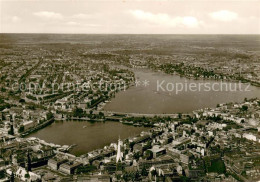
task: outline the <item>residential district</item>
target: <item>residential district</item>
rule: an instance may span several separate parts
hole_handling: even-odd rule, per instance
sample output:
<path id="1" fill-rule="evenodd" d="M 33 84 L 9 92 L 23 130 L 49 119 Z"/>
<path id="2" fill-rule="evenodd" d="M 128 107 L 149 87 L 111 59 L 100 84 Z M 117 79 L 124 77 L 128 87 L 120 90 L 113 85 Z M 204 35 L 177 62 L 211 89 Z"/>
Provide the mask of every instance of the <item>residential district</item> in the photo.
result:
<path id="1" fill-rule="evenodd" d="M 46 142 L 35 137 L 22 138 L 13 131 L 16 127 L 14 126 L 15 118 L 10 109 L 1 113 L 2 117 L 0 162 L 1 168 L 1 180 L 4 181 L 259 181 L 260 177 L 260 126 L 259 122 L 260 114 L 260 101 L 256 99 L 251 99 L 241 103 L 236 103 L 220 104 L 215 108 L 210 108 L 198 110 L 189 115 L 184 116 L 180 114 L 176 118 L 165 117 L 156 119 L 157 122 L 153 122 L 153 126 L 149 131 L 143 132 L 139 135 L 125 140 L 118 139 L 118 143 L 113 143 L 101 149 L 90 152 L 80 156 L 74 156 L 68 152 L 70 146 L 62 146 Z M 148 121 L 153 119 L 146 118 Z"/>

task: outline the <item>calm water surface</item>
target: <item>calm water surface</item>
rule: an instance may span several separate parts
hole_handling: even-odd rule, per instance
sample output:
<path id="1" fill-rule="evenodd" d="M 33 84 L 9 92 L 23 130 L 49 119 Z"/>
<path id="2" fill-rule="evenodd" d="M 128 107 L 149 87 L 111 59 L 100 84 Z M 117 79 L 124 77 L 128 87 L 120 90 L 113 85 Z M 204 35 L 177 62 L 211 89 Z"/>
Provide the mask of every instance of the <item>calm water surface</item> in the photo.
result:
<path id="1" fill-rule="evenodd" d="M 222 91 L 203 91 L 203 86 L 201 91 L 183 91 L 176 94 L 176 89 L 168 91 L 167 90 L 163 91 L 161 88 L 157 89 L 157 82 L 160 83 L 164 80 L 163 88 L 166 88 L 166 83 L 182 83 L 185 88 L 185 84 L 194 83 L 197 85 L 201 83 L 209 83 L 212 85 L 215 83 L 220 83 L 219 81 L 197 80 L 184 78 L 174 75 L 170 75 L 159 72 L 155 72 L 144 69 L 136 69 L 134 70 L 137 80 L 141 81 L 139 86 L 134 86 L 127 90 L 118 93 L 114 99 L 103 108 L 107 111 L 112 111 L 132 113 L 154 113 L 158 114 L 169 113 L 176 113 L 180 112 L 187 113 L 191 112 L 195 110 L 207 107 L 216 107 L 216 105 L 220 103 L 235 102 L 242 102 L 246 98 L 251 98 L 260 97 L 260 88 L 252 86 L 248 87 L 250 91 L 245 91 L 247 85 L 243 85 L 242 88 L 243 91 L 226 91 L 226 85 L 222 86 Z M 234 90 L 235 86 L 235 83 L 228 82 L 228 89 L 231 83 L 231 89 Z M 146 80 L 150 82 L 148 86 L 144 86 L 142 82 Z M 221 87 L 216 84 L 215 89 L 217 90 Z M 237 87 L 238 90 L 238 84 Z"/>
<path id="2" fill-rule="evenodd" d="M 117 142 L 118 138 L 125 139 L 131 136 L 135 136 L 139 134 L 143 131 L 149 130 L 149 128 L 140 127 L 136 127 L 122 124 L 118 122 L 104 122 L 106 123 L 100 122 L 93 123 L 87 122 L 68 121 L 60 122 L 60 121 L 54 123 L 51 125 L 28 136 L 29 137 L 36 137 L 52 143 L 63 145 L 70 145 L 77 144 L 77 146 L 70 152 L 76 155 L 80 155 L 96 149 L 102 148 L 106 145 L 108 145 L 113 142 Z"/>

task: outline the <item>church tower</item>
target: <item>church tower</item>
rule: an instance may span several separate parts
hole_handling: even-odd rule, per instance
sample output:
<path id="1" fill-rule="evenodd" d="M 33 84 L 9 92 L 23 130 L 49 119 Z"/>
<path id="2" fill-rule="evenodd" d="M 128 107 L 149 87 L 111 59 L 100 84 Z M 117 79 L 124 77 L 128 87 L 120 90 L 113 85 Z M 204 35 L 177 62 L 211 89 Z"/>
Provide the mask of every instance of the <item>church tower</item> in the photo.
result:
<path id="1" fill-rule="evenodd" d="M 120 137 L 118 141 L 117 152 L 116 159 L 116 163 L 121 162 L 122 162 L 123 153 L 121 152 L 122 140 L 121 142 Z"/>

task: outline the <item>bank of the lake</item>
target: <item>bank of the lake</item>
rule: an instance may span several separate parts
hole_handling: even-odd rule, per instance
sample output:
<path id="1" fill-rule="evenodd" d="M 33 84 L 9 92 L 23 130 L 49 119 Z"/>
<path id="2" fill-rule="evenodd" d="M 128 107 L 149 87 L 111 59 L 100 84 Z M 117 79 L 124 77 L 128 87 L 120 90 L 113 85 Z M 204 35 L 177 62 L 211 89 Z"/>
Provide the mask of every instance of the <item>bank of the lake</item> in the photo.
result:
<path id="1" fill-rule="evenodd" d="M 219 81 L 205 80 L 198 80 L 183 78 L 176 75 L 169 75 L 159 72 L 155 72 L 145 69 L 134 69 L 136 80 L 138 80 L 140 85 L 131 87 L 125 91 L 122 91 L 116 94 L 116 97 L 111 100 L 111 102 L 105 105 L 104 110 L 107 111 L 129 113 L 158 114 L 190 113 L 194 110 L 209 107 L 216 107 L 217 104 L 231 102 L 240 102 L 244 100 L 244 98 L 260 98 L 260 88 L 252 86 L 242 85 L 243 91 L 235 90 L 237 91 L 191 91 L 189 90 L 180 92 L 176 94 L 176 90 L 170 91 L 157 90 L 157 83 L 164 81 L 163 88 L 166 88 L 164 84 L 171 83 L 180 83 L 184 85 L 187 84 L 194 83 L 198 85 L 202 83 L 209 83 L 212 85 L 215 83 L 219 83 Z M 123 139 L 140 134 L 142 131 L 149 130 L 149 128 L 141 127 L 136 127 L 132 125 L 125 125 L 121 123 L 108 121 L 104 122 L 73 121 L 72 121 L 57 121 L 43 129 L 29 135 L 26 137 L 37 137 L 48 142 L 63 145 L 72 145 L 76 144 L 71 153 L 76 155 L 80 155 L 96 149 L 103 148 L 104 146 L 117 141 L 118 137 Z M 144 81 L 148 81 L 148 85 L 144 86 Z M 251 91 L 245 91 L 246 88 Z M 226 82 L 229 84 L 232 82 Z"/>
<path id="2" fill-rule="evenodd" d="M 118 138 L 125 139 L 130 137 L 139 135 L 142 131 L 146 131 L 151 128 L 140 127 L 136 127 L 129 125 L 125 125 L 121 123 L 108 121 L 106 122 L 95 122 L 93 123 L 85 121 L 56 121 L 50 125 L 43 129 L 29 135 L 26 137 L 36 137 L 46 141 L 46 142 L 53 143 L 61 145 L 72 145 L 76 144 L 76 146 L 70 151 L 72 154 L 79 155 L 83 154 L 96 149 L 102 148 L 106 145 L 109 145 L 110 143 L 117 142 Z"/>

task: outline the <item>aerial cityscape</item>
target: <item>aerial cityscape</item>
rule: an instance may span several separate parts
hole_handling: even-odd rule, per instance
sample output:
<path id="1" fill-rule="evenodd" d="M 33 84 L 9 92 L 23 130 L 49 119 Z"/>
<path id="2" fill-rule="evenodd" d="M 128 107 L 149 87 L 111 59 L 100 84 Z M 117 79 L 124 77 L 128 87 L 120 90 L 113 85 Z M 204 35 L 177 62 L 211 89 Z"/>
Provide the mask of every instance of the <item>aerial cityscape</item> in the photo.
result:
<path id="1" fill-rule="evenodd" d="M 43 2 L 39 0 L 39 6 L 32 8 L 30 1 L 22 1 L 25 5 L 15 1 L 1 1 L 0 8 L 3 12 L 0 23 L 0 94 L 0 181 L 7 182 L 40 182 L 78 181 L 83 182 L 149 181 L 154 182 L 204 181 L 213 182 L 260 182 L 260 30 L 255 31 L 254 26 L 248 22 L 248 29 L 233 33 L 227 32 L 203 32 L 207 18 L 196 22 L 192 17 L 172 17 L 166 13 L 168 9 L 164 6 L 165 14 L 151 13 L 153 8 L 160 8 L 170 2 L 166 1 L 156 7 L 156 2 L 151 1 L 151 12 L 131 9 L 121 16 L 133 16 L 137 21 L 146 21 L 154 26 L 155 31 L 160 27 L 160 32 L 146 32 L 145 22 L 142 31 L 137 22 L 135 33 L 129 19 L 129 26 L 122 21 L 123 32 L 114 31 L 113 21 L 108 23 L 110 28 L 104 28 L 105 32 L 98 32 L 103 28 L 91 23 L 91 14 L 66 15 L 52 12 L 61 2 Z M 207 13 L 209 17 L 223 21 L 227 28 L 233 20 L 239 22 L 239 13 L 224 11 Z M 84 33 L 77 23 L 70 22 L 70 26 L 75 27 L 72 32 L 59 22 L 77 18 L 81 21 L 87 21 L 96 32 L 88 32 L 88 27 Z M 68 1 L 64 1 L 64 9 L 73 12 L 70 6 L 78 11 L 85 6 L 90 10 L 97 5 L 93 2 L 89 2 L 89 6 L 80 3 L 76 5 Z M 11 18 L 12 9 L 24 9 L 24 17 L 16 15 Z M 44 17 L 48 19 L 39 19 L 50 31 L 46 31 L 36 22 L 35 17 Z M 135 5 L 114 1 L 114 6 L 123 8 Z M 254 14 L 255 3 L 250 1 L 247 5 Z M 168 27 L 185 33 L 168 33 Z M 149 2 L 137 2 L 140 9 L 143 4 L 148 7 Z M 259 21 L 259 14 L 249 20 Z M 98 2 L 100 9 L 104 9 L 102 2 Z M 241 8 L 246 5 L 241 3 L 236 6 Z M 170 27 L 164 26 L 165 22 L 171 23 Z M 32 32 L 26 30 L 27 26 L 31 27 Z M 94 17 L 102 16 L 97 12 Z M 46 11 L 37 11 L 44 7 Z M 227 3 L 225 7 L 233 7 Z M 31 8 L 34 12 L 29 16 Z M 189 32 L 191 27 L 195 33 Z M 201 33 L 194 30 L 201 29 Z"/>

